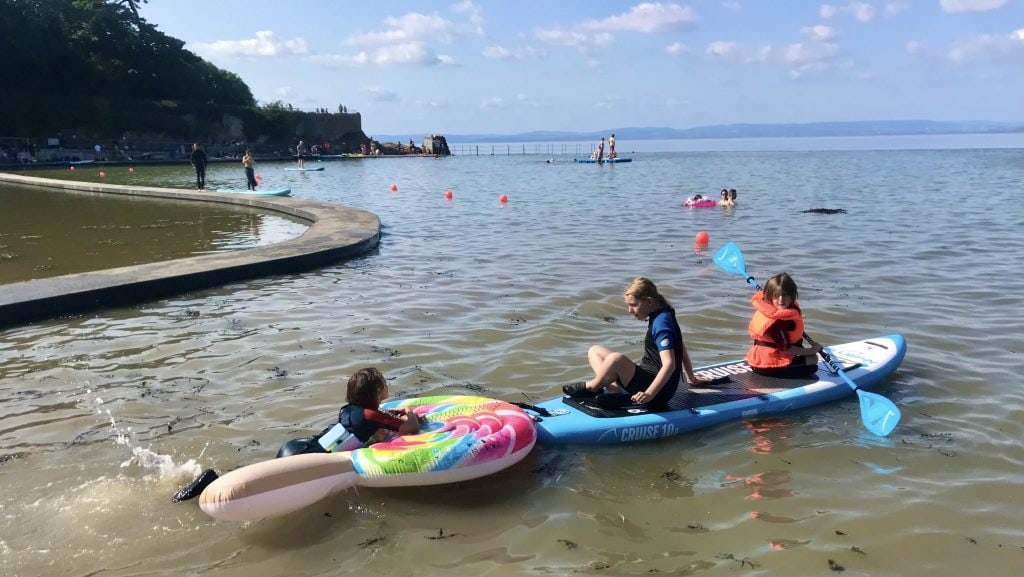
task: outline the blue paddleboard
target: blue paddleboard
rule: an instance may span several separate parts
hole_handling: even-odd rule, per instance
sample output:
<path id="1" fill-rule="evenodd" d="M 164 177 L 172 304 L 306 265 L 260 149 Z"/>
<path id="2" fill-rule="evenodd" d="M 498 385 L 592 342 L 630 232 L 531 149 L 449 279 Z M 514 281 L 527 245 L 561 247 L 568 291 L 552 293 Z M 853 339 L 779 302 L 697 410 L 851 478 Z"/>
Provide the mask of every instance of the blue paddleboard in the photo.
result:
<path id="1" fill-rule="evenodd" d="M 624 443 L 671 436 L 729 421 L 739 421 L 776 415 L 852 396 L 855 391 L 837 374 L 831 373 L 821 361 L 816 376 L 808 379 L 779 379 L 754 374 L 743 359 L 695 369 L 697 377 L 711 379 L 728 377 L 729 382 L 712 387 L 689 389 L 683 384 L 664 412 L 652 412 L 644 405 L 629 405 L 621 408 L 602 409 L 593 397 L 577 398 L 559 397 L 537 405 L 553 414 L 543 417 L 537 425 L 539 442 L 549 444 L 605 444 Z M 858 387 L 867 390 L 883 382 L 898 368 L 906 353 L 905 339 L 900 335 L 887 335 L 826 348 Z"/>
<path id="2" fill-rule="evenodd" d="M 247 194 L 256 195 L 279 196 L 289 196 L 291 192 L 290 188 L 274 189 L 259 189 L 254 191 L 243 189 L 219 189 L 217 193 L 226 193 Z"/>

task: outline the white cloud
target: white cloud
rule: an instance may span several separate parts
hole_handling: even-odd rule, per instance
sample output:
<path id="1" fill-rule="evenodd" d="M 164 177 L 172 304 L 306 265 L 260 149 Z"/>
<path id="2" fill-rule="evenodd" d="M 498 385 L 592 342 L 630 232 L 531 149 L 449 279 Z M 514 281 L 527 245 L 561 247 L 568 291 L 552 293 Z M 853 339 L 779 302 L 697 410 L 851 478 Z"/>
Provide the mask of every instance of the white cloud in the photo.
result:
<path id="1" fill-rule="evenodd" d="M 662 3 L 642 3 L 634 6 L 628 12 L 598 20 L 589 20 L 581 24 L 583 28 L 591 30 L 616 31 L 627 31 L 645 33 L 654 33 L 665 32 L 693 26 L 699 19 L 695 11 L 689 6 L 683 7 L 673 3 Z"/>
<path id="2" fill-rule="evenodd" d="M 538 29 L 534 31 L 535 37 L 542 42 L 549 44 L 576 48 L 583 54 L 591 54 L 597 49 L 603 48 L 614 44 L 615 38 L 611 33 L 601 32 L 593 34 L 570 30 L 554 28 L 555 29 Z"/>
<path id="3" fill-rule="evenodd" d="M 470 0 L 465 0 L 452 6 L 451 9 L 453 12 L 466 14 L 475 34 L 482 36 L 485 35 L 484 25 L 486 24 L 486 20 L 483 15 L 483 9 Z"/>
<path id="4" fill-rule="evenodd" d="M 365 66 L 370 63 L 371 59 L 369 54 L 365 50 L 353 55 L 325 54 L 311 55 L 305 59 L 309 62 L 330 68 L 349 67 L 360 67 Z"/>
<path id="5" fill-rule="evenodd" d="M 666 53 L 672 56 L 677 56 L 690 53 L 689 48 L 685 45 L 679 42 L 675 42 L 665 48 Z"/>
<path id="6" fill-rule="evenodd" d="M 910 9 L 910 2 L 897 1 L 899 2 L 892 2 L 885 5 L 886 16 L 891 17 L 906 11 Z"/>
<path id="7" fill-rule="evenodd" d="M 371 65 L 383 66 L 400 65 L 420 66 L 453 65 L 454 61 L 449 55 L 436 55 L 431 47 L 419 41 L 402 43 L 379 47 L 371 52 L 361 51 L 353 55 L 323 54 L 309 56 L 306 60 L 315 64 L 331 68 L 348 67 L 356 68 Z"/>
<path id="8" fill-rule="evenodd" d="M 722 6 L 727 10 L 733 12 L 741 12 L 743 8 L 742 4 L 740 2 L 732 1 L 727 1 L 722 3 Z"/>
<path id="9" fill-rule="evenodd" d="M 822 4 L 819 9 L 820 16 L 824 19 L 829 19 L 849 12 L 857 20 L 863 22 L 868 22 L 874 19 L 875 15 L 875 8 L 871 5 L 866 3 L 854 1 L 842 6 L 838 6 L 829 4 Z"/>
<path id="10" fill-rule="evenodd" d="M 740 48 L 738 44 L 734 42 L 722 41 L 716 41 L 709 43 L 705 50 L 705 54 L 709 56 L 726 59 L 730 59 L 739 52 Z"/>
<path id="11" fill-rule="evenodd" d="M 753 47 L 746 46 L 732 41 L 716 41 L 708 44 L 704 51 L 705 55 L 712 58 L 731 62 L 750 63 L 766 62 L 771 60 L 774 54 L 773 48 L 769 45 Z"/>
<path id="12" fill-rule="evenodd" d="M 1001 8 L 1006 4 L 1007 0 L 940 0 L 940 4 L 943 10 L 948 13 L 971 12 L 981 12 L 995 10 Z"/>
<path id="13" fill-rule="evenodd" d="M 832 27 L 825 25 L 814 25 L 816 26 L 805 27 L 801 29 L 801 32 L 811 40 L 816 41 L 826 41 L 834 38 L 838 35 Z"/>
<path id="14" fill-rule="evenodd" d="M 344 44 L 354 46 L 376 46 L 392 44 L 403 44 L 426 38 L 445 43 L 451 42 L 456 35 L 456 27 L 454 23 L 436 14 L 425 15 L 418 13 L 408 13 L 399 17 L 388 17 L 384 22 L 391 28 L 381 32 L 372 32 L 352 35 L 345 39 Z"/>
<path id="15" fill-rule="evenodd" d="M 1006 56 L 1024 56 L 1024 29 L 1019 29 L 1004 35 L 985 34 L 977 35 L 956 40 L 946 54 L 947 59 L 954 64 L 961 64 L 974 61 L 997 59 Z"/>
<path id="16" fill-rule="evenodd" d="M 490 97 L 482 100 L 480 104 L 480 108 L 485 109 L 503 109 L 507 107 L 507 103 L 505 101 L 502 97 Z"/>
<path id="17" fill-rule="evenodd" d="M 198 42 L 189 45 L 197 54 L 212 60 L 241 56 L 256 57 L 270 57 L 284 55 L 300 55 L 308 52 L 306 41 L 302 38 L 296 38 L 288 40 L 279 40 L 274 37 L 273 31 L 266 30 L 256 32 L 255 38 L 243 40 L 224 40 L 207 43 Z"/>
<path id="18" fill-rule="evenodd" d="M 528 46 L 511 50 L 499 45 L 486 47 L 482 52 L 483 56 L 490 59 L 501 60 L 525 60 L 537 58 L 542 58 L 546 56 L 545 51 Z"/>
<path id="19" fill-rule="evenodd" d="M 400 100 L 398 95 L 396 92 L 377 86 L 368 86 L 361 89 L 361 91 L 370 95 L 375 101 L 384 102 L 394 102 Z"/>

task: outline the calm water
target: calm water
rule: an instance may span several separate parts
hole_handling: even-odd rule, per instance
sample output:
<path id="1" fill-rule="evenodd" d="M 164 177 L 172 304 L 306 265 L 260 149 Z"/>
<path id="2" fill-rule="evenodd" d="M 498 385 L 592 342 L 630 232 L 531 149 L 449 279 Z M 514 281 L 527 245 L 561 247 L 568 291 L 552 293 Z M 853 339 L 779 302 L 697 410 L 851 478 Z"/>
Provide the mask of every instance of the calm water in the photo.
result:
<path id="1" fill-rule="evenodd" d="M 295 237 L 306 231 L 307 223 L 283 215 L 266 213 L 247 208 L 205 203 L 88 193 L 70 193 L 0 184 L 0 262 L 0 284 L 173 259 L 202 254 L 262 246 Z M 39 171 L 30 175 L 52 178 L 67 177 L 67 171 Z M 116 174 L 129 175 L 126 167 L 107 168 L 116 184 Z"/>
<path id="2" fill-rule="evenodd" d="M 951 149 L 938 137 L 930 150 L 896 149 L 887 138 L 858 150 L 699 151 L 638 154 L 631 165 L 595 166 L 523 155 L 329 162 L 323 173 L 285 173 L 282 165 L 261 165 L 264 182 L 291 186 L 296 195 L 365 208 L 380 215 L 385 230 L 378 250 L 359 259 L 308 273 L 249 281 L 127 308 L 0 331 L 0 554 L 2 575 L 681 575 L 825 575 L 832 560 L 849 575 L 1014 576 L 1024 573 L 1024 447 L 1024 403 L 1020 277 L 1024 274 L 1024 148 Z M 692 358 L 701 365 L 742 356 L 746 343 L 748 286 L 713 266 L 710 253 L 729 239 L 742 246 L 750 273 L 760 279 L 785 269 L 798 281 L 809 332 L 827 344 L 899 331 L 909 339 L 908 358 L 881 392 L 903 408 L 903 421 L 889 438 L 876 438 L 862 430 L 855 399 L 776 419 L 729 424 L 672 439 L 611 447 L 538 447 L 523 463 L 493 478 L 444 487 L 352 490 L 288 517 L 243 525 L 214 522 L 191 503 L 171 504 L 173 491 L 204 467 L 224 470 L 271 457 L 282 442 L 318 430 L 336 415 L 347 376 L 359 366 L 381 366 L 397 395 L 477 392 L 508 400 L 543 399 L 558 395 L 561 383 L 587 377 L 586 349 L 599 341 L 639 357 L 645 325 L 626 314 L 620 292 L 634 275 L 650 276 L 677 307 Z M 684 197 L 736 187 L 740 205 L 732 209 L 684 209 Z M 186 166 L 138 176 L 188 185 Z M 212 167 L 210 181 L 238 179 L 240 167 Z M 703 229 L 712 237 L 710 250 L 694 250 L 693 237 Z M 845 208 L 846 214 L 803 214 L 809 208 Z"/>

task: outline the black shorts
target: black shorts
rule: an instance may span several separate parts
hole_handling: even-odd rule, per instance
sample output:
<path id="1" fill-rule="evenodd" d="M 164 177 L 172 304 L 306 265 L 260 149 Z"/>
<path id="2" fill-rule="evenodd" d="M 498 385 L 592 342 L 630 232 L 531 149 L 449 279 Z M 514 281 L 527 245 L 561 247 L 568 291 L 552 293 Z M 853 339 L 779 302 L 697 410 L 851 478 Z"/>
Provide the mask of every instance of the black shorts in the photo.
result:
<path id="1" fill-rule="evenodd" d="M 650 386 L 657 374 L 642 366 L 637 365 L 634 376 L 625 388 L 631 394 L 633 394 L 644 391 Z M 674 386 L 667 382 L 661 389 L 655 397 L 649 404 L 654 405 L 665 405 L 674 395 L 678 387 L 678 383 Z"/>

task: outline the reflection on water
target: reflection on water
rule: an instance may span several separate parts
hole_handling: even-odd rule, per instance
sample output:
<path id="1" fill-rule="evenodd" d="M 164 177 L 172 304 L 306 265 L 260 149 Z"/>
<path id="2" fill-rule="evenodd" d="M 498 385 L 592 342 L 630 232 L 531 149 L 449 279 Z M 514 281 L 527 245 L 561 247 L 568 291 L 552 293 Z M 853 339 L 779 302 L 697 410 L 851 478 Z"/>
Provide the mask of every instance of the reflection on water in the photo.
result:
<path id="1" fill-rule="evenodd" d="M 1020 350 L 1024 240 L 1024 149 L 886 151 L 882 141 L 879 150 L 651 153 L 621 166 L 549 164 L 537 156 L 380 159 L 326 163 L 326 171 L 302 175 L 265 162 L 262 177 L 308 198 L 357 206 L 382 216 L 381 246 L 360 258 L 306 273 L 243 281 L 205 291 L 0 331 L 0 560 L 8 574 L 214 575 L 461 574 L 832 574 L 829 563 L 859 575 L 1016 576 L 1024 565 L 1020 472 L 1024 464 L 1024 389 L 1020 385 Z M 586 349 L 596 342 L 640 356 L 645 325 L 625 312 L 621 289 L 638 273 L 655 279 L 678 311 L 690 355 L 699 366 L 741 358 L 748 344 L 749 287 L 715 268 L 709 255 L 728 239 L 742 246 L 749 272 L 761 279 L 785 269 L 798 281 L 809 334 L 827 345 L 896 331 L 907 336 L 909 354 L 894 378 L 877 390 L 901 406 L 904 420 L 889 438 L 872 437 L 860 424 L 857 398 L 772 419 L 724 425 L 670 439 L 610 447 L 538 447 L 522 462 L 497 476 L 452 486 L 348 491 L 285 518 L 239 526 L 211 521 L 191 503 L 173 505 L 169 498 L 197 466 L 221 471 L 271 457 L 284 441 L 318 431 L 335 418 L 348 374 L 366 365 L 382 367 L 396 396 L 472 392 L 513 401 L 550 399 L 564 383 L 586 376 Z M 684 210 L 682 198 L 729 187 L 739 192 L 735 209 Z M 134 178 L 189 183 L 193 173 L 185 166 L 136 171 Z M 999 205 L 964 205 L 963 196 L 977 190 L 1005 191 Z M 234 166 L 210 168 L 208 178 L 230 181 L 241 174 Z M 696 232 L 709 232 L 711 250 L 693 252 Z M 803 213 L 812 207 L 846 208 L 847 214 Z M 138 457 L 136 447 L 170 459 Z"/>
<path id="2" fill-rule="evenodd" d="M 301 235 L 308 228 L 303 221 L 244 207 L 93 193 L 71 193 L 0 184 L 0 254 L 0 284 L 179 258 L 195 255 L 248 248 L 279 242 Z"/>

